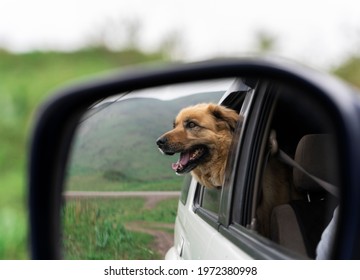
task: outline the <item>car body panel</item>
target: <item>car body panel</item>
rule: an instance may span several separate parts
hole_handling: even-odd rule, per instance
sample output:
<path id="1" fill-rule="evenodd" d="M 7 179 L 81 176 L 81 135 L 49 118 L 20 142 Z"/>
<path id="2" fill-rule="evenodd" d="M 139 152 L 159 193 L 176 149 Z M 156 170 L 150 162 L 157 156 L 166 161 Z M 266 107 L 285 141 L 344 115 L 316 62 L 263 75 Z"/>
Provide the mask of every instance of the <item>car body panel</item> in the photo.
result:
<path id="1" fill-rule="evenodd" d="M 251 259 L 251 257 L 245 253 L 222 235 L 197 215 L 194 211 L 194 207 L 193 202 L 197 184 L 196 180 L 193 179 L 190 184 L 190 188 L 186 205 L 179 201 L 177 216 L 175 224 L 175 229 L 174 246 L 170 248 L 164 259 Z"/>

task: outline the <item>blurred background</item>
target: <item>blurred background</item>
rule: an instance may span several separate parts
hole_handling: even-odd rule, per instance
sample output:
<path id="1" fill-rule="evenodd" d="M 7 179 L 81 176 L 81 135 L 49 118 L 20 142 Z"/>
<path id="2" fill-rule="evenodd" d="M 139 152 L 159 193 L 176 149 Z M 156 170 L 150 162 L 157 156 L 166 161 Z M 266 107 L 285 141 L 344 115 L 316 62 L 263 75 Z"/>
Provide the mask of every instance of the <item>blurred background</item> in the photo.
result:
<path id="1" fill-rule="evenodd" d="M 70 0 L 39 1 L 0 0 L 0 189 L 0 259 L 29 259 L 27 244 L 26 170 L 28 141 L 37 107 L 57 88 L 63 84 L 101 72 L 124 68 L 130 65 L 149 64 L 155 66 L 175 62 L 188 62 L 221 57 L 237 57 L 256 54 L 284 57 L 336 75 L 360 88 L 360 20 L 357 0 L 302 1 L 258 0 L 225 0 L 221 1 L 159 0 L 148 1 L 128 0 Z"/>

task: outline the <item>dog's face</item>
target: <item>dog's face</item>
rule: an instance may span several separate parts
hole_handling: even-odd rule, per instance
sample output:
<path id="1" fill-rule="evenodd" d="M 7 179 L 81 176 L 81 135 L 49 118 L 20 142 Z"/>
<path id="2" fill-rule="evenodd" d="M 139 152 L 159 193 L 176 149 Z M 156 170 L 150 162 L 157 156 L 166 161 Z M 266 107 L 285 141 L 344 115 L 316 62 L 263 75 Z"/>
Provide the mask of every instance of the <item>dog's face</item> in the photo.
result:
<path id="1" fill-rule="evenodd" d="M 167 155 L 180 154 L 178 162 L 172 164 L 172 169 L 178 174 L 186 173 L 191 171 L 203 185 L 211 187 L 222 185 L 217 183 L 221 179 L 207 178 L 215 182 L 210 184 L 201 179 L 206 173 L 213 172 L 222 174 L 213 174 L 213 177 L 218 176 L 223 176 L 223 168 L 219 167 L 225 165 L 229 148 L 234 130 L 239 117 L 236 111 L 214 104 L 200 104 L 182 109 L 174 121 L 173 129 L 159 137 L 156 142 L 161 152 Z"/>

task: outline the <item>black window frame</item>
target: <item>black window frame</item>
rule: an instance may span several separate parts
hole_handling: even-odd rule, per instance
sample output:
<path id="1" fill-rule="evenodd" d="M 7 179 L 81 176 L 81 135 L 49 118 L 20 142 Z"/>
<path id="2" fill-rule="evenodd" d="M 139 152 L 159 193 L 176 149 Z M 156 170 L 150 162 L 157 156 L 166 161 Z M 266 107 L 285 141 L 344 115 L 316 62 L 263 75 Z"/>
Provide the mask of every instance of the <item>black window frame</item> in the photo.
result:
<path id="1" fill-rule="evenodd" d="M 219 232 L 237 246 L 256 259 L 303 259 L 304 257 L 279 245 L 271 240 L 256 233 L 252 228 L 250 217 L 252 212 L 252 206 L 254 190 L 253 186 L 257 184 L 259 163 L 259 159 L 264 152 L 262 149 L 264 146 L 264 136 L 268 134 L 268 122 L 274 102 L 277 90 L 276 85 L 272 82 L 267 80 L 263 80 L 258 82 L 254 91 L 254 97 L 246 126 L 241 144 L 238 151 L 239 155 L 236 165 L 235 177 L 232 185 L 233 189 L 230 206 L 231 212 L 226 216 L 228 220 L 220 225 Z"/>
<path id="2" fill-rule="evenodd" d="M 248 254 L 257 259 L 308 259 L 308 257 L 286 248 L 267 238 L 255 232 L 252 228 L 251 220 L 249 219 L 252 209 L 254 203 L 252 197 L 253 193 L 253 186 L 259 183 L 253 181 L 259 179 L 259 171 L 262 172 L 260 158 L 264 158 L 265 153 L 264 148 L 266 145 L 272 121 L 267 120 L 272 119 L 279 92 L 281 91 L 275 82 L 267 81 L 261 81 L 256 88 L 255 98 L 244 138 L 243 145 L 251 148 L 240 150 L 241 155 L 237 164 L 237 175 L 235 179 L 232 206 L 231 220 L 228 225 L 221 224 L 219 228 L 219 232 Z M 330 109 L 326 108 L 325 111 L 318 114 L 324 114 L 325 118 L 329 120 L 333 119 Z M 333 126 L 330 124 L 323 126 L 327 130 Z M 339 131 L 333 127 L 335 133 Z M 306 87 L 300 89 L 305 91 Z M 319 100 L 315 100 L 317 104 Z"/>

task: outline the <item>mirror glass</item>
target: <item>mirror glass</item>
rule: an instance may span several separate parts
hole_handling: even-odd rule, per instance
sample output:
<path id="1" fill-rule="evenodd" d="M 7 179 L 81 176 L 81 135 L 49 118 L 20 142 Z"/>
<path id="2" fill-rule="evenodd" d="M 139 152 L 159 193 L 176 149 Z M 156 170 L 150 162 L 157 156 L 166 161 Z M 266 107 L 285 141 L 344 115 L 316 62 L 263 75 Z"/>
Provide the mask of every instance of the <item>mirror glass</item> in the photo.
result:
<path id="1" fill-rule="evenodd" d="M 316 248 L 331 248 L 332 238 L 324 242 L 323 232 L 330 225 L 339 203 L 338 196 L 318 183 L 317 178 L 338 190 L 341 186 L 339 130 L 331 110 L 312 94 L 311 89 L 281 81 L 243 77 L 171 85 L 118 94 L 96 102 L 84 113 L 75 134 L 68 166 L 63 212 L 63 254 L 65 259 L 163 259 L 169 248 L 174 245 L 174 225 L 177 214 L 182 215 L 177 228 L 185 242 L 176 245 L 176 249 L 189 243 L 199 245 L 179 250 L 186 258 L 218 258 L 217 252 L 211 252 L 212 242 L 221 245 L 225 237 L 217 233 L 218 240 L 205 240 L 202 235 L 216 229 L 225 213 L 230 224 L 245 234 L 258 239 L 264 250 L 277 250 L 282 253 L 287 252 L 294 258 L 327 258 L 329 251 Z M 183 108 L 200 103 L 212 103 L 224 105 L 229 110 L 221 111 L 211 106 L 211 116 L 204 124 L 205 113 L 201 107 L 196 107 L 197 119 L 185 117 L 181 121 L 176 117 Z M 169 144 L 171 137 L 166 133 L 174 128 L 184 134 L 196 144 L 173 156 L 178 150 Z M 175 172 L 184 175 L 193 162 L 201 159 L 209 165 L 201 171 L 212 179 L 210 183 L 192 171 L 193 176 L 177 176 Z M 194 213 L 206 222 L 194 233 L 182 226 L 194 217 Z M 222 165 L 212 162 L 215 146 L 227 147 L 227 153 Z M 217 173 L 225 176 L 220 178 L 214 178 Z M 213 134 L 214 129 L 223 134 Z M 244 239 L 239 236 L 238 244 Z"/>
<path id="2" fill-rule="evenodd" d="M 165 253 L 173 243 L 173 229 L 179 196 L 184 176 L 176 176 L 170 165 L 177 159 L 162 155 L 157 148 L 156 139 L 165 132 L 171 129 L 176 115 L 182 108 L 199 103 L 206 102 L 218 103 L 234 79 L 225 79 L 166 86 L 124 93 L 101 100 L 91 106 L 84 115 L 78 127 L 73 144 L 67 175 L 65 198 L 66 202 L 63 211 L 64 258 L 69 259 L 163 259 Z"/>

